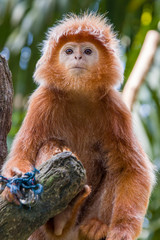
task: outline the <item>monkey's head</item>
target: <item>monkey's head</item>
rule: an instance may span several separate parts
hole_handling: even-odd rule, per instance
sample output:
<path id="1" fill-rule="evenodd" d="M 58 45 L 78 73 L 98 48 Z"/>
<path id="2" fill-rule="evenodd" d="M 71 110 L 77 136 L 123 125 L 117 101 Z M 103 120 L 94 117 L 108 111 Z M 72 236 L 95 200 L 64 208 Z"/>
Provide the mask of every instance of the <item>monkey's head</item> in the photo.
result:
<path id="1" fill-rule="evenodd" d="M 44 43 L 42 54 L 42 56 L 38 62 L 34 77 L 36 82 L 51 87 L 66 91 L 75 90 L 82 91 L 102 89 L 108 89 L 123 80 L 123 73 L 121 64 L 119 59 L 118 48 L 118 42 L 115 35 L 111 29 L 111 25 L 107 24 L 107 20 L 102 16 L 94 14 L 86 14 L 79 16 L 73 15 L 71 14 L 66 17 L 55 26 L 49 30 L 47 39 Z"/>

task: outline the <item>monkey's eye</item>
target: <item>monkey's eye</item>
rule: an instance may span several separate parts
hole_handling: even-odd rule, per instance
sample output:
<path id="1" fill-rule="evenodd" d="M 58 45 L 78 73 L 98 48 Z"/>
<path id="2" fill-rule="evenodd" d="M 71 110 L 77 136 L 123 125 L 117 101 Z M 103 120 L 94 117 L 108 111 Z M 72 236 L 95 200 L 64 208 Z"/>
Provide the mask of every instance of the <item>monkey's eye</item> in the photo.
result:
<path id="1" fill-rule="evenodd" d="M 92 50 L 88 48 L 86 49 L 85 49 L 84 53 L 87 55 L 91 55 L 92 54 Z"/>
<path id="2" fill-rule="evenodd" d="M 71 49 L 66 49 L 65 53 L 68 55 L 72 54 L 73 52 L 73 50 Z"/>

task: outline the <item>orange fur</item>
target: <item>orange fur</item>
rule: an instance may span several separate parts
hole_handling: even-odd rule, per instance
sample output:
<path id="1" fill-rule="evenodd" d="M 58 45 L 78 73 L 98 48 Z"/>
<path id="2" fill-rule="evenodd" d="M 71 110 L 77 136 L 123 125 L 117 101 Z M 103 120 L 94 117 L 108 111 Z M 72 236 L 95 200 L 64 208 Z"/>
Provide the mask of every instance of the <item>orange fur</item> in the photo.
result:
<path id="1" fill-rule="evenodd" d="M 152 186 L 154 182 L 154 178 L 153 167 L 137 141 L 132 128 L 131 115 L 124 103 L 122 102 L 121 97 L 112 87 L 123 78 L 122 69 L 118 56 L 117 41 L 110 27 L 102 17 L 91 14 L 85 14 L 79 17 L 74 15 L 66 18 L 58 25 L 51 29 L 43 50 L 43 55 L 39 61 L 34 75 L 35 79 L 40 85 L 31 97 L 28 111 L 21 128 L 15 139 L 8 159 L 4 165 L 2 173 L 7 176 L 13 176 L 13 167 L 17 167 L 20 171 L 25 172 L 47 160 L 50 156 L 68 148 L 77 155 L 82 162 L 87 172 L 87 184 L 91 186 L 92 192 L 88 197 L 89 192 L 81 195 L 70 204 L 67 210 L 48 222 L 47 225 L 43 226 L 34 233 L 29 239 L 40 240 L 40 239 L 53 240 L 59 239 L 70 240 L 98 240 L 107 236 L 107 240 L 133 240 L 137 238 L 141 230 L 144 215 L 145 215 Z M 95 44 L 99 51 L 100 61 L 84 78 L 77 79 L 78 83 L 73 79 L 68 77 L 66 69 L 59 65 L 58 56 L 59 50 L 65 43 L 71 41 L 88 41 Z M 14 197 L 5 192 L 3 196 L 10 201 L 14 201 Z M 56 236 L 54 226 L 63 231 L 61 236 Z M 76 85 L 81 83 L 81 88 L 77 90 Z"/>

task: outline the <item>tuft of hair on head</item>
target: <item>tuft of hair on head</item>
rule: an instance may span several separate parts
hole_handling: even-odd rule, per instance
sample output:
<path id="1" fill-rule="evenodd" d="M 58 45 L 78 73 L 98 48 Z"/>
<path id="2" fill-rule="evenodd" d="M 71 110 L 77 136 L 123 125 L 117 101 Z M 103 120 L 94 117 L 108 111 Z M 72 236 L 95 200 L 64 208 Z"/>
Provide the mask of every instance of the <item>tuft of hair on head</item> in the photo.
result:
<path id="1" fill-rule="evenodd" d="M 119 42 L 117 38 L 117 34 L 113 31 L 113 27 L 110 23 L 108 19 L 105 14 L 100 14 L 93 12 L 87 12 L 89 11 L 82 13 L 79 15 L 77 15 L 73 13 L 69 13 L 63 16 L 63 19 L 56 22 L 54 26 L 50 28 L 47 34 L 47 38 L 43 43 L 42 54 L 46 54 L 44 53 L 49 50 L 51 51 L 50 46 L 51 41 L 52 43 L 52 49 L 54 49 L 57 45 L 62 37 L 68 38 L 66 37 L 70 36 L 81 35 L 85 35 L 87 34 L 91 36 L 97 40 L 106 48 L 111 50 L 115 52 L 115 54 L 119 55 Z"/>

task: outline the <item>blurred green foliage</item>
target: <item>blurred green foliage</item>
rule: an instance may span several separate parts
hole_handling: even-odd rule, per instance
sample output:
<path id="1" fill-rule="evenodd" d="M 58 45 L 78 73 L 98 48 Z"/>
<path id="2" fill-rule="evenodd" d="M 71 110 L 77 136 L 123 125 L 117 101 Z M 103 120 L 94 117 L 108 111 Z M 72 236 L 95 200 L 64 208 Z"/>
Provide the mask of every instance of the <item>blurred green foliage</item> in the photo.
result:
<path id="1" fill-rule="evenodd" d="M 26 109 L 26 104 L 28 97 L 36 87 L 33 82 L 32 77 L 36 63 L 40 56 L 39 46 L 45 38 L 45 32 L 59 19 L 61 19 L 63 14 L 70 12 L 78 13 L 88 10 L 97 11 L 101 13 L 106 13 L 118 34 L 121 41 L 121 50 L 122 60 L 125 71 L 125 83 L 134 65 L 143 43 L 147 31 L 151 29 L 160 30 L 160 0 L 86 0 L 84 1 L 78 0 L 0 0 L 0 52 L 8 59 L 10 68 L 12 72 L 15 93 L 13 117 L 12 122 L 12 128 L 8 137 L 8 143 L 9 147 L 24 118 Z M 144 221 L 142 233 L 140 239 L 155 240 L 160 240 L 160 176 L 159 172 L 160 168 L 160 46 L 156 54 L 153 65 L 148 74 L 143 85 L 140 90 L 136 101 L 134 105 L 133 114 L 134 123 L 135 127 L 135 131 L 141 143 L 151 159 L 157 167 L 157 184 L 153 192 L 148 212 Z"/>

